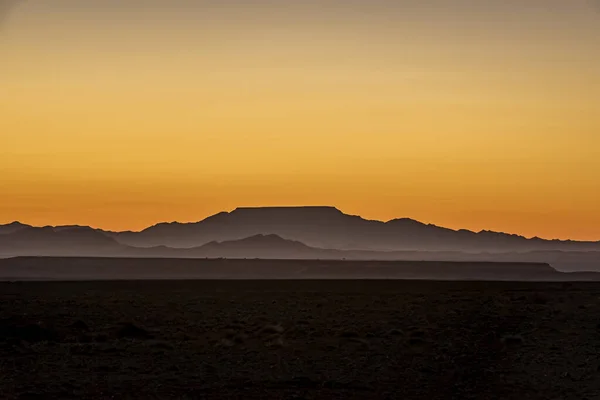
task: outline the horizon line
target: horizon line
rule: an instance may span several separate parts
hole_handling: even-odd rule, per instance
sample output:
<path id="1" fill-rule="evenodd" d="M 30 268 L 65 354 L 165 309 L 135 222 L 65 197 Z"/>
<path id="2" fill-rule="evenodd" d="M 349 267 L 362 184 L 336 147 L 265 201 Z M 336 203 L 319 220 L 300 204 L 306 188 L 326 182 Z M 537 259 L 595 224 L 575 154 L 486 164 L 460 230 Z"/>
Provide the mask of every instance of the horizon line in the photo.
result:
<path id="1" fill-rule="evenodd" d="M 436 227 L 442 229 L 447 229 L 456 232 L 467 231 L 475 234 L 486 233 L 494 233 L 512 236 L 516 236 L 531 240 L 540 239 L 538 240 L 568 242 L 591 243 L 600 243 L 600 239 L 582 240 L 553 238 L 549 238 L 536 235 L 534 236 L 526 236 L 521 234 L 487 229 L 482 229 L 478 231 L 462 228 L 457 229 L 431 223 L 408 217 L 399 217 L 386 220 L 373 219 L 365 218 L 357 214 L 350 214 L 346 213 L 336 206 L 326 205 L 281 205 L 279 206 L 240 206 L 236 207 L 230 211 L 222 211 L 208 215 L 202 219 L 186 221 L 160 221 L 138 230 L 113 230 L 87 224 L 76 223 L 72 224 L 42 225 L 29 224 L 18 219 L 4 223 L 0 221 L 0 226 L 7 226 L 13 224 L 19 224 L 36 228 L 44 228 L 49 227 L 53 228 L 62 227 L 87 227 L 96 230 L 113 233 L 140 233 L 148 229 L 161 225 L 186 225 L 199 224 L 212 217 L 222 214 L 230 214 L 238 210 L 278 209 L 299 209 L 303 208 L 308 209 L 326 209 L 335 210 L 344 215 L 354 217 L 358 217 L 366 221 L 378 222 L 385 224 L 395 221 L 412 221 L 427 226 Z"/>

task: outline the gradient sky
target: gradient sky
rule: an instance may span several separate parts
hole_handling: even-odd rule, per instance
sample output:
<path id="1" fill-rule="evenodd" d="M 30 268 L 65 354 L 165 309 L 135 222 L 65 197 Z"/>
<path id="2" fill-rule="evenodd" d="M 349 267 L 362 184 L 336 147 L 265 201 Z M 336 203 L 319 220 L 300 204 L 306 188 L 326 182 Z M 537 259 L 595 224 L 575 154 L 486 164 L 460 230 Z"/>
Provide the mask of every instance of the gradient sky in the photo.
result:
<path id="1" fill-rule="evenodd" d="M 588 0 L 325 0 L 298 1 L 204 0 L 39 0 L 0 2 L 0 94 L 0 223 L 16 220 L 34 224 L 83 224 L 112 229 L 139 229 L 159 221 L 194 221 L 239 206 L 278 205 L 334 205 L 346 212 L 383 220 L 405 216 L 453 228 L 490 229 L 544 237 L 600 240 L 600 2 Z"/>

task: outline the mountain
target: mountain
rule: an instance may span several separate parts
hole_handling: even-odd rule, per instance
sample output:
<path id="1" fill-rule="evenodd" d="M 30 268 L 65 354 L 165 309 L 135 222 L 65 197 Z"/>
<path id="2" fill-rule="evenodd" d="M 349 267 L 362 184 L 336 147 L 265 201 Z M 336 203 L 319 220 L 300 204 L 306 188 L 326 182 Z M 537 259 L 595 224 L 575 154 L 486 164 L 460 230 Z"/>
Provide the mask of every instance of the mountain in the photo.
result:
<path id="1" fill-rule="evenodd" d="M 268 235 L 256 235 L 241 240 L 220 242 L 213 241 L 192 251 L 208 258 L 296 258 L 300 259 L 315 255 L 320 251 L 297 241 L 286 240 L 274 234 Z"/>
<path id="2" fill-rule="evenodd" d="M 298 259 L 343 258 L 343 251 L 312 248 L 302 243 L 284 239 L 276 235 L 255 235 L 244 239 L 219 242 L 213 241 L 201 246 L 192 248 L 174 248 L 163 246 L 158 246 L 149 248 L 129 247 L 121 252 L 120 256 L 137 257 L 182 258 L 220 258 L 241 259 L 245 258 L 278 259 Z"/>
<path id="3" fill-rule="evenodd" d="M 180 249 L 161 246 L 150 248 L 129 248 L 112 256 L 119 256 L 145 258 L 214 258 L 241 259 L 277 259 L 334 260 L 363 261 L 369 264 L 374 261 L 458 262 L 475 263 L 483 262 L 506 263 L 538 263 L 549 264 L 558 270 L 566 272 L 581 271 L 600 271 L 600 252 L 574 252 L 552 251 L 490 253 L 469 253 L 454 251 L 388 251 L 348 250 L 326 249 L 311 247 L 299 242 L 287 240 L 275 235 L 258 235 L 236 241 L 212 242 L 196 248 Z"/>
<path id="4" fill-rule="evenodd" d="M 141 247 L 166 246 L 176 248 L 193 248 L 215 241 L 233 241 L 257 235 L 276 235 L 282 238 L 300 242 L 312 247 L 347 250 L 396 251 L 453 251 L 476 252 L 571 251 L 587 251 L 600 250 L 600 242 L 584 242 L 548 240 L 488 231 L 474 232 L 466 230 L 454 230 L 420 222 L 408 218 L 396 219 L 387 222 L 365 219 L 359 216 L 348 215 L 333 207 L 265 207 L 263 208 L 238 208 L 231 212 L 222 212 L 195 223 L 161 223 L 138 232 L 109 233 L 119 242 L 130 246 Z"/>
<path id="5" fill-rule="evenodd" d="M 405 218 L 382 222 L 345 214 L 334 207 L 266 207 L 262 208 L 239 208 L 231 212 L 223 212 L 196 223 L 162 223 L 138 232 L 107 232 L 84 226 L 34 227 L 17 222 L 0 226 L 0 257 L 32 255 L 131 257 L 211 258 L 243 258 L 391 260 L 543 262 L 562 270 L 600 270 L 600 243 L 548 240 L 488 231 L 474 232 L 466 230 L 453 230 Z"/>
<path id="6" fill-rule="evenodd" d="M 231 212 L 222 212 L 195 223 L 163 223 L 150 227 L 139 233 L 128 232 L 114 236 L 122 243 L 142 247 L 162 245 L 173 247 L 187 248 L 199 246 L 214 241 L 227 241 L 238 240 L 261 234 L 273 234 L 287 239 L 299 241 L 312 246 L 336 248 L 345 248 L 345 243 L 335 240 L 323 240 L 322 236 L 333 232 L 336 238 L 342 236 L 348 224 L 346 218 L 362 218 L 346 216 L 333 207 L 267 207 L 263 208 L 239 208 Z"/>
<path id="7" fill-rule="evenodd" d="M 0 236 L 0 255 L 5 257 L 26 255 L 39 256 L 59 255 L 63 256 L 74 255 L 96 255 L 115 254 L 128 248 L 107 235 L 88 227 L 24 227 Z"/>
<path id="8" fill-rule="evenodd" d="M 31 226 L 30 225 L 26 225 L 19 222 L 12 222 L 12 223 L 4 225 L 0 225 L 0 235 L 5 234 L 9 234 L 25 228 L 31 228 Z"/>
<path id="9" fill-rule="evenodd" d="M 459 262 L 546 263 L 561 271 L 600 271 L 600 252 L 588 251 L 543 251 L 494 253 L 484 252 L 472 253 L 457 251 L 385 251 L 326 249 L 308 246 L 298 241 L 289 240 L 273 234 L 264 235 L 260 234 L 237 240 L 219 242 L 215 241 L 193 248 L 174 248 L 163 246 L 144 248 L 122 245 L 108 234 L 86 227 L 47 227 L 43 228 L 22 228 L 10 234 L 0 235 L 0 257 L 29 256 L 107 257 L 148 258 L 182 258 L 275 259 L 297 259 L 344 260 L 366 261 L 366 265 L 370 265 L 374 261 L 402 261 Z"/>

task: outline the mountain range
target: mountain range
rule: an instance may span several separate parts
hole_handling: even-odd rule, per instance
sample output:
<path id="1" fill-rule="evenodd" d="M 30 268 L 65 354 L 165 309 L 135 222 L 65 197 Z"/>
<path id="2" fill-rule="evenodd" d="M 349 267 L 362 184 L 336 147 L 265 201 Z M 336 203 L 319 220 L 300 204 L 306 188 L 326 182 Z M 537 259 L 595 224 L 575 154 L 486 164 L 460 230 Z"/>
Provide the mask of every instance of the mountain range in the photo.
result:
<path id="1" fill-rule="evenodd" d="M 0 257 L 27 256 L 171 257 L 180 258 L 241 258 L 403 260 L 492 261 L 548 262 L 565 269 L 600 269 L 600 242 L 588 242 L 548 240 L 490 231 L 453 230 L 405 218 L 382 222 L 345 214 L 334 207 L 267 207 L 263 208 L 238 208 L 231 212 L 222 212 L 195 223 L 160 223 L 139 232 L 112 232 L 80 226 L 35 227 L 17 222 L 0 226 Z"/>
<path id="2" fill-rule="evenodd" d="M 394 219 L 386 222 L 366 219 L 359 216 L 348 215 L 333 207 L 264 207 L 262 208 L 238 208 L 231 212 L 222 212 L 195 223 L 161 223 L 150 227 L 140 232 L 106 232 L 121 243 L 132 246 L 141 247 L 165 246 L 177 248 L 187 248 L 196 247 L 214 241 L 226 241 L 237 240 L 261 234 L 274 234 L 286 239 L 298 241 L 313 247 L 348 250 L 399 251 L 485 251 L 494 252 L 548 250 L 581 251 L 600 250 L 600 242 L 586 242 L 547 240 L 497 232 L 487 231 L 475 232 L 467 230 L 454 230 L 420 222 L 409 218 Z"/>

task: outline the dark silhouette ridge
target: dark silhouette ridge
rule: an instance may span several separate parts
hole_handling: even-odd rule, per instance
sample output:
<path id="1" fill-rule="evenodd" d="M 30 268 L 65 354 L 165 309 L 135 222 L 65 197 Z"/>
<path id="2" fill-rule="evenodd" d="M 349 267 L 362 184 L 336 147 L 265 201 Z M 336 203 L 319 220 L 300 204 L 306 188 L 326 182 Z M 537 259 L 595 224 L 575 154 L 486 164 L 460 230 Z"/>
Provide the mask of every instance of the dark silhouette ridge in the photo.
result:
<path id="1" fill-rule="evenodd" d="M 263 235 L 263 234 L 253 236 L 235 241 L 218 242 L 214 241 L 207 244 L 201 247 L 208 248 L 208 247 L 229 248 L 233 247 L 238 248 L 255 248 L 260 247 L 269 249 L 273 248 L 282 247 L 289 248 L 310 249 L 310 247 L 300 242 L 283 239 L 279 236 L 274 234 Z"/>
<path id="2" fill-rule="evenodd" d="M 88 231 L 99 231 L 95 229 L 87 226 L 73 225 L 62 225 L 60 226 L 54 226 L 56 227 L 48 226 L 58 232 L 61 231 L 69 231 L 74 232 L 78 231 L 83 232 Z"/>
<path id="3" fill-rule="evenodd" d="M 65 226 L 36 228 L 17 222 L 0 227 L 0 256 L 8 257 L 24 255 L 158 257 L 204 258 L 208 257 L 243 258 L 278 258 L 386 260 L 508 261 L 547 262 L 562 270 L 600 270 L 600 243 L 552 240 L 547 240 L 484 230 L 478 233 L 467 230 L 454 230 L 405 218 L 383 222 L 345 214 L 335 207 L 242 207 L 229 212 L 222 212 L 195 223 L 161 223 L 139 232 L 107 232 L 84 226 Z"/>
<path id="4" fill-rule="evenodd" d="M 109 233 L 122 243 L 138 247 L 152 247 L 161 245 L 180 248 L 192 248 L 214 241 L 224 241 L 237 240 L 260 234 L 275 234 L 283 238 L 298 241 L 313 247 L 349 250 L 399 251 L 456 251 L 479 252 L 484 251 L 495 252 L 549 250 L 579 251 L 600 250 L 600 242 L 581 242 L 527 238 L 517 235 L 485 230 L 477 232 L 462 229 L 455 230 L 424 223 L 408 218 L 394 219 L 387 222 L 365 219 L 359 216 L 348 215 L 333 207 L 247 207 L 235 209 L 231 212 L 221 212 L 196 223 L 161 223 L 139 232 Z"/>
<path id="5" fill-rule="evenodd" d="M 261 234 L 235 241 L 211 242 L 190 251 L 193 253 L 209 258 L 281 258 L 285 259 L 294 258 L 298 259 L 307 258 L 313 258 L 320 253 L 319 249 L 315 249 L 297 241 L 286 240 L 274 234 L 266 235 Z"/>
<path id="6" fill-rule="evenodd" d="M 219 242 L 212 242 L 199 247 L 187 249 L 178 249 L 162 246 L 144 249 L 140 248 L 132 248 L 121 254 L 134 257 L 193 258 L 227 258 L 231 259 L 248 258 L 273 259 L 339 260 L 386 261 L 445 261 L 458 262 L 547 263 L 562 271 L 589 271 L 600 270 L 600 252 L 574 252 L 552 251 L 492 253 L 468 253 L 456 251 L 425 252 L 421 251 L 391 251 L 387 252 L 375 251 L 326 249 L 307 246 L 299 242 L 286 240 L 275 235 L 257 235 L 243 240 Z"/>
<path id="7" fill-rule="evenodd" d="M 3 235 L 0 239 L 0 254 L 7 256 L 30 255 L 61 255 L 65 256 L 72 255 L 112 254 L 127 248 L 127 246 L 121 244 L 114 239 L 101 232 L 88 227 L 25 227 Z"/>
<path id="8" fill-rule="evenodd" d="M 557 281 L 572 280 L 600 280 L 600 273 L 582 273 L 572 274 L 559 272 L 547 264 L 541 263 L 454 262 L 438 261 L 368 261 L 313 260 L 207 259 L 116 258 L 72 257 L 67 258 L 45 257 L 20 257 L 0 261 L 0 279 L 21 279 L 36 280 L 56 279 L 60 280 L 129 279 L 325 279 L 393 279 L 484 280 L 538 281 L 551 280 Z"/>
<path id="9" fill-rule="evenodd" d="M 9 224 L 4 225 L 0 225 L 0 234 L 9 234 L 25 228 L 31 228 L 31 226 L 29 225 L 23 224 L 17 221 L 16 221 Z"/>
<path id="10" fill-rule="evenodd" d="M 288 240 L 273 234 L 260 234 L 234 241 L 212 241 L 201 246 L 190 248 L 171 248 L 163 245 L 145 248 L 123 245 L 108 234 L 85 227 L 46 227 L 44 228 L 25 228 L 10 234 L 4 234 L 0 240 L 0 257 L 33 256 L 86 256 L 109 257 L 162 258 L 224 258 L 235 259 L 245 258 L 280 259 L 361 260 L 365 261 L 378 260 L 446 261 L 463 262 L 513 262 L 548 263 L 563 271 L 587 271 L 600 270 L 600 252 L 533 251 L 529 252 L 506 252 L 502 253 L 447 251 L 385 251 L 332 249 L 312 247 L 298 241 Z"/>

